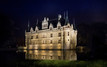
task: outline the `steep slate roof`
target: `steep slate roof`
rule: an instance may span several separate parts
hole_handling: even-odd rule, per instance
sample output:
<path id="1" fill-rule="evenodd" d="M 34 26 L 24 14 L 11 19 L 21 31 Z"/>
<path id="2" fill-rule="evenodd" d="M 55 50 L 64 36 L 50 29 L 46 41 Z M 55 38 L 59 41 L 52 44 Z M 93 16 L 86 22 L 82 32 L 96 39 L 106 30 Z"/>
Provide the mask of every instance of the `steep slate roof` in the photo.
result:
<path id="1" fill-rule="evenodd" d="M 53 25 L 53 28 L 56 28 L 57 27 L 58 19 L 53 19 L 55 20 L 49 20 L 48 23 L 48 30 L 49 28 L 50 23 L 54 24 Z M 65 24 L 65 19 L 61 18 L 60 20 L 61 26 L 64 26 Z M 37 24 L 39 30 L 42 30 L 42 22 L 38 22 L 38 26 Z"/>

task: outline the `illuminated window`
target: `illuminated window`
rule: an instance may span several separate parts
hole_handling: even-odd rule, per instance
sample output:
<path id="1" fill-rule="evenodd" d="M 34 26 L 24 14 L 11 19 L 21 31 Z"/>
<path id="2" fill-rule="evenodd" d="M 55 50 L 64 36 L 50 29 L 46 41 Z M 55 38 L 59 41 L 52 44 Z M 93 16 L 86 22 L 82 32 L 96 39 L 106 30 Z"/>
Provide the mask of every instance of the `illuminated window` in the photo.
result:
<path id="1" fill-rule="evenodd" d="M 31 36 L 31 39 L 33 39 L 33 36 Z"/>
<path id="2" fill-rule="evenodd" d="M 53 37 L 53 34 L 51 34 L 50 37 Z"/>
<path id="3" fill-rule="evenodd" d="M 69 37 L 69 33 L 68 31 L 68 35 Z"/>
<path id="4" fill-rule="evenodd" d="M 42 59 L 45 59 L 45 55 L 44 56 L 43 54 Z"/>
<path id="5" fill-rule="evenodd" d="M 61 33 L 58 33 L 58 36 L 61 37 Z"/>

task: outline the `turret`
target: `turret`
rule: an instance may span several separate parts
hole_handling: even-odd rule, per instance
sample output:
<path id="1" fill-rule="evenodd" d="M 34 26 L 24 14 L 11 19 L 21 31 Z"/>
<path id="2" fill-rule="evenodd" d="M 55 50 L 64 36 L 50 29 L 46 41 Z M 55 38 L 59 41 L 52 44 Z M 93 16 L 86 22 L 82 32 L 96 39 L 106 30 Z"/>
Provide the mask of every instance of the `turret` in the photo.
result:
<path id="1" fill-rule="evenodd" d="M 61 27 L 61 22 L 60 24 L 61 15 L 59 13 L 58 18 L 57 28 L 60 29 Z"/>
<path id="2" fill-rule="evenodd" d="M 53 24 L 51 22 L 49 28 L 51 31 L 53 28 Z"/>
<path id="3" fill-rule="evenodd" d="M 36 25 L 35 30 L 37 32 L 39 30 L 37 26 Z"/>
<path id="4" fill-rule="evenodd" d="M 65 20 L 65 24 L 66 26 L 68 22 L 69 24 L 68 12 L 69 11 L 66 11 Z"/>
<path id="5" fill-rule="evenodd" d="M 59 30 L 61 28 L 61 24 L 58 20 L 57 27 Z"/>
<path id="6" fill-rule="evenodd" d="M 33 32 L 33 28 L 31 26 L 30 32 Z"/>
<path id="7" fill-rule="evenodd" d="M 67 26 L 70 27 L 70 23 L 68 21 Z"/>

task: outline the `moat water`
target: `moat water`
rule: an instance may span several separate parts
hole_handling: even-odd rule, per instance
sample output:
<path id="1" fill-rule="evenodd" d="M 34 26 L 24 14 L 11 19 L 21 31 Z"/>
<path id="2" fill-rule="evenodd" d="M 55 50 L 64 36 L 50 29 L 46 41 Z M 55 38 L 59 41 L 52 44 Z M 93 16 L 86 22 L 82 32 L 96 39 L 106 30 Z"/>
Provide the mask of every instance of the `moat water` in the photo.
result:
<path id="1" fill-rule="evenodd" d="M 15 62 L 19 60 L 68 60 L 72 61 L 85 60 L 85 61 L 92 60 L 99 60 L 99 59 L 103 60 L 107 60 L 106 58 L 107 54 L 107 53 L 103 55 L 99 55 L 101 54 L 97 55 L 96 53 L 89 51 L 85 50 L 85 51 L 69 50 L 8 50 L 4 51 L 0 51 L 0 62 L 1 60 L 3 64 L 6 64 L 10 62 Z"/>

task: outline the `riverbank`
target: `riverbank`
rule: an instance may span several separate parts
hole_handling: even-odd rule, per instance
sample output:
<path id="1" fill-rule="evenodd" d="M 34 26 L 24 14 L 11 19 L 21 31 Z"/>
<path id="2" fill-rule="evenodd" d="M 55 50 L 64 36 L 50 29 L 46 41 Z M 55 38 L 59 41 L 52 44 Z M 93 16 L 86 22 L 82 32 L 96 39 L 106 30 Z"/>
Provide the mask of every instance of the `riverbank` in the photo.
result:
<path id="1" fill-rule="evenodd" d="M 11 67 L 14 66 L 12 67 L 107 67 L 107 61 L 101 60 L 87 61 L 74 61 L 60 60 L 35 60 L 37 61 L 33 60 L 27 60 L 23 61 L 18 61 L 11 64 L 15 64 L 13 65 L 8 65 L 11 66 Z"/>

